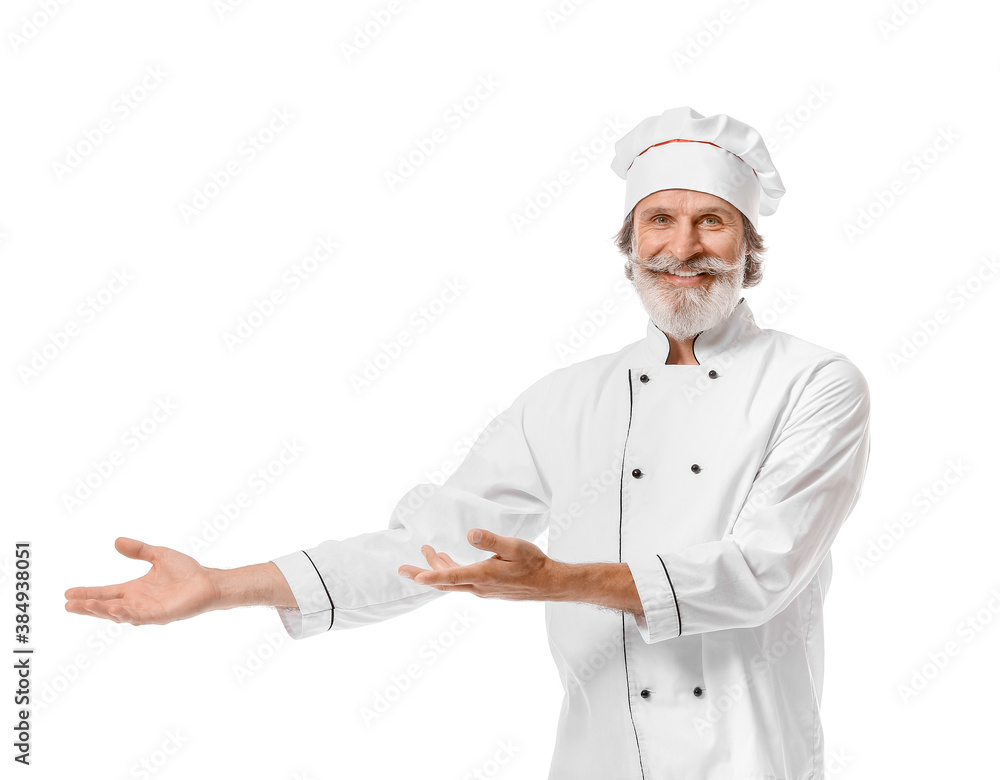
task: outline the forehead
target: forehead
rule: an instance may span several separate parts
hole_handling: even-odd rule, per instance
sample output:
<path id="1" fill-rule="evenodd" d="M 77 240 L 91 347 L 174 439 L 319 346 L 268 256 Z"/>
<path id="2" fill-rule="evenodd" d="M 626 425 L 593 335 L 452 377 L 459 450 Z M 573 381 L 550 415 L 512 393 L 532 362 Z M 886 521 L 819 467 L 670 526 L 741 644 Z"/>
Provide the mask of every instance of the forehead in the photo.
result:
<path id="1" fill-rule="evenodd" d="M 635 214 L 637 218 L 641 218 L 648 211 L 666 210 L 678 214 L 694 214 L 702 212 L 707 209 L 735 218 L 739 211 L 731 204 L 723 199 L 708 193 L 684 189 L 667 189 L 651 193 L 638 202 L 635 207 Z"/>

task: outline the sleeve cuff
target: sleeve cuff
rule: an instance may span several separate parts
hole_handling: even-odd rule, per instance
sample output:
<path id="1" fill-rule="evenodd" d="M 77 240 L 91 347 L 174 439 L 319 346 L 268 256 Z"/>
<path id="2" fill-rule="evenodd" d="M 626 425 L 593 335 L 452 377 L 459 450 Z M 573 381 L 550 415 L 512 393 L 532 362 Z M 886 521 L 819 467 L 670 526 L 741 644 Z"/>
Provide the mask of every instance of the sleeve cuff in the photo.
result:
<path id="1" fill-rule="evenodd" d="M 335 610 L 328 590 L 312 561 L 305 551 L 299 551 L 272 560 L 282 573 L 290 586 L 298 608 L 276 608 L 278 615 L 285 630 L 294 639 L 301 639 L 325 632 L 332 628 Z"/>
<path id="2" fill-rule="evenodd" d="M 637 627 L 641 636 L 646 643 L 650 644 L 677 637 L 681 632 L 681 624 L 675 592 L 664 563 L 658 554 L 640 559 L 625 561 L 631 572 L 643 609 L 644 615 L 633 615 Z"/>

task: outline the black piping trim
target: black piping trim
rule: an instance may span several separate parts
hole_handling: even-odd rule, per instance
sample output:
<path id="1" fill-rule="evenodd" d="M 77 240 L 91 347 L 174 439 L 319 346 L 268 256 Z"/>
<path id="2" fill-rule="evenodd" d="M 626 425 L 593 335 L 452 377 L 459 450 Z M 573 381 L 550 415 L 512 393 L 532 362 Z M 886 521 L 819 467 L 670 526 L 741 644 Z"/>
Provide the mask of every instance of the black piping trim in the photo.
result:
<path id="1" fill-rule="evenodd" d="M 623 445 L 623 453 L 622 474 L 620 482 L 620 513 L 619 536 L 619 562 L 622 562 L 622 530 L 623 508 L 623 489 L 625 465 L 625 452 L 630 431 L 632 412 L 632 390 L 631 370 L 629 370 L 628 379 L 629 377 L 629 392 L 630 408 L 628 424 L 625 441 Z"/>
<path id="2" fill-rule="evenodd" d="M 656 554 L 663 568 L 672 592 L 673 597 L 675 604 L 675 610 L 677 615 L 678 625 L 678 636 L 681 636 L 681 620 L 679 608 L 674 587 L 664 562 L 659 554 Z"/>
<path id="3" fill-rule="evenodd" d="M 318 569 L 310 556 L 304 550 L 302 551 L 313 566 L 325 590 L 331 605 L 331 622 L 328 630 L 332 629 L 334 621 L 335 609 L 333 601 L 328 589 Z"/>
<path id="4" fill-rule="evenodd" d="M 629 675 L 628 677 L 627 654 L 625 647 L 625 614 L 623 611 L 622 616 L 622 629 L 623 657 L 625 665 L 625 669 L 627 689 L 627 700 L 629 709 L 630 721 L 632 722 L 634 734 L 636 739 L 637 753 L 639 761 L 641 777 L 645 778 L 642 760 L 641 750 L 639 746 L 638 736 L 632 712 L 631 701 Z"/>
<path id="5" fill-rule="evenodd" d="M 631 688 L 628 671 L 625 625 L 626 614 L 622 611 L 622 634 L 623 656 L 626 681 L 626 690 L 629 713 L 636 741 L 637 753 L 639 761 L 641 777 L 645 778 L 640 747 L 631 705 Z M 619 562 L 622 562 L 622 535 L 623 513 L 623 496 L 625 465 L 625 456 L 627 449 L 627 443 L 630 431 L 632 412 L 632 396 L 633 392 L 631 374 L 631 369 L 629 369 L 629 394 L 630 406 L 629 419 L 623 451 L 622 473 L 620 483 L 620 511 L 619 534 Z"/>

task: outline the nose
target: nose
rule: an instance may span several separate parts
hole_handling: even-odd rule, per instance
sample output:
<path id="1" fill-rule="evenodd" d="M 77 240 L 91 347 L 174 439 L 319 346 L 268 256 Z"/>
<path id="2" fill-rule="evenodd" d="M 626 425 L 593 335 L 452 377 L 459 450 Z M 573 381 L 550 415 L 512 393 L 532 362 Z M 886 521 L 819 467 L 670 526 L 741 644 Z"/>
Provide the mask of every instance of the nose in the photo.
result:
<path id="1" fill-rule="evenodd" d="M 672 230 L 666 247 L 674 257 L 683 262 L 702 253 L 704 249 L 696 227 L 690 224 L 679 224 Z"/>

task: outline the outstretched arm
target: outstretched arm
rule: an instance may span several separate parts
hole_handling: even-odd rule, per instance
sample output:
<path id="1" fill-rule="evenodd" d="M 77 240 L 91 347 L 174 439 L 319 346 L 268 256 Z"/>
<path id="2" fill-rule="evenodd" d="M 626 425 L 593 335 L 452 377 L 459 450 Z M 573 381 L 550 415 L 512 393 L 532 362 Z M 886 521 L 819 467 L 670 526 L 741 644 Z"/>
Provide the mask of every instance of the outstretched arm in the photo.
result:
<path id="1" fill-rule="evenodd" d="M 65 593 L 67 611 L 136 625 L 149 624 L 163 624 L 192 617 L 209 611 L 244 606 L 259 605 L 296 608 L 296 602 L 287 581 L 274 563 L 257 564 L 229 570 L 205 567 L 189 556 L 170 548 L 151 545 L 120 536 L 115 543 L 116 550 L 127 557 L 149 562 L 153 566 L 142 577 L 117 585 L 69 588 Z"/>

